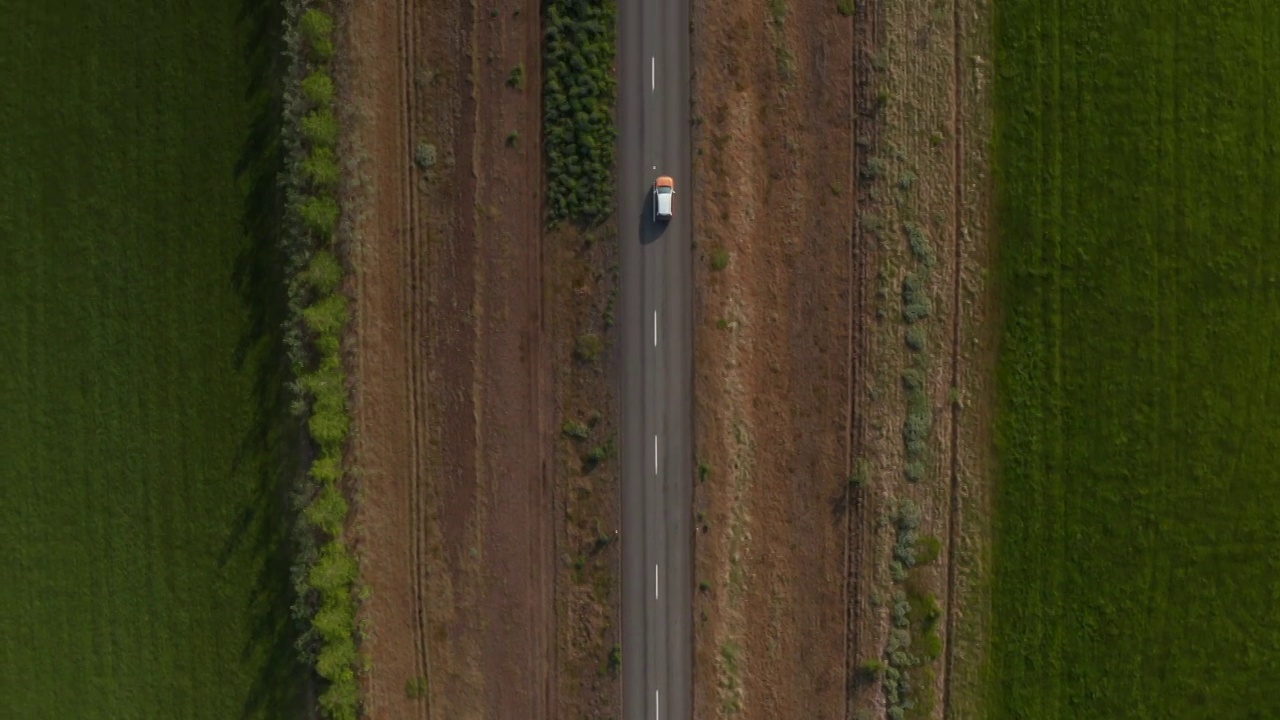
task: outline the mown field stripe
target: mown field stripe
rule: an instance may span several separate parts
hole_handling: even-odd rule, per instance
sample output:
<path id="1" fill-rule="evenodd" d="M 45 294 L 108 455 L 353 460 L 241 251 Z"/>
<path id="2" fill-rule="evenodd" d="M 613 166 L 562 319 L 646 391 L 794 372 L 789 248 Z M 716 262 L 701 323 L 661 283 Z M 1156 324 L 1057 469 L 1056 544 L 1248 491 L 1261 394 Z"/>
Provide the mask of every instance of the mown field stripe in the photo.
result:
<path id="1" fill-rule="evenodd" d="M 1270 417 L 1276 391 L 1274 323 L 1280 310 L 1280 249 L 1276 248 L 1280 129 L 1274 86 L 1280 59 L 1266 50 L 1280 31 L 1280 9 L 1261 4 L 1046 2 L 1007 0 L 997 8 L 997 172 L 1002 249 L 1000 276 L 1006 320 L 1000 365 L 998 439 L 1002 471 L 997 504 L 994 596 L 993 717 L 1225 717 L 1244 707 L 1267 716 L 1280 712 L 1280 699 L 1264 677 L 1280 656 L 1280 638 L 1262 610 L 1280 591 L 1277 561 L 1265 548 L 1280 539 L 1280 491 L 1272 480 L 1279 436 Z M 1229 672 L 1211 659 L 1237 657 Z"/>

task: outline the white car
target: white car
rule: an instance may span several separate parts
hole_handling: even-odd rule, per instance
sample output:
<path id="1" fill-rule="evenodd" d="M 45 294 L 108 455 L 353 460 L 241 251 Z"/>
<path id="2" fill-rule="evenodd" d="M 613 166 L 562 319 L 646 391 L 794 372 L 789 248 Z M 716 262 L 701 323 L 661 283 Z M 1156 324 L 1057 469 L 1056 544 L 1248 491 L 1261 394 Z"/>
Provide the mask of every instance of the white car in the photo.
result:
<path id="1" fill-rule="evenodd" d="M 674 184 L 673 179 L 668 176 L 660 176 L 655 182 L 653 191 L 654 197 L 654 222 L 670 220 L 672 214 L 673 206 Z"/>

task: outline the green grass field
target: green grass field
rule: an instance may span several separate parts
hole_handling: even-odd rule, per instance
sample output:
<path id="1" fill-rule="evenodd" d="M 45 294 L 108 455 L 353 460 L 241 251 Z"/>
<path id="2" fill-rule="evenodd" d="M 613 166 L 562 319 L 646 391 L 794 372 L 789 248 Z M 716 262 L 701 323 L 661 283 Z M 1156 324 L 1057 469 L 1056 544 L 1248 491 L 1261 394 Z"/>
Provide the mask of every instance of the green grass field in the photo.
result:
<path id="1" fill-rule="evenodd" d="M 1003 313 L 998 432 L 1000 451 L 993 600 L 992 718 L 1280 718 L 1280 358 L 1280 4 L 1265 2 L 1003 0 L 997 6 L 997 159 Z"/>
<path id="2" fill-rule="evenodd" d="M 105 3 L 0 1 L 0 128 L 0 273 L 0 458 L 4 459 L 0 488 L 0 716 L 25 720 L 289 717 L 300 692 L 292 642 L 279 467 L 277 342 L 265 332 L 279 326 L 271 268 L 273 259 L 270 125 L 255 122 L 271 115 L 259 104 L 280 18 L 271 4 L 240 0 L 174 4 L 139 0 Z"/>

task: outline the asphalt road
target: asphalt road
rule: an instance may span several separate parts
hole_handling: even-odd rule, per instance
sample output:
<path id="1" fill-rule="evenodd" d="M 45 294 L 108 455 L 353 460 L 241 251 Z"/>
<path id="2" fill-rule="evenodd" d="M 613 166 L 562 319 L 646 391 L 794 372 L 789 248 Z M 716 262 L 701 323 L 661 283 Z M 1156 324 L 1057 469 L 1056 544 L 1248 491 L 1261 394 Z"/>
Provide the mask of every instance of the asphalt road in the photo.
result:
<path id="1" fill-rule="evenodd" d="M 623 599 L 622 670 L 624 720 L 692 720 L 692 483 L 695 469 L 692 446 L 692 278 L 690 109 L 689 0 L 619 0 L 619 137 L 618 141 L 619 231 L 621 245 L 621 422 Z M 674 212 L 668 224 L 653 222 L 652 184 L 659 175 L 670 175 L 675 181 Z"/>

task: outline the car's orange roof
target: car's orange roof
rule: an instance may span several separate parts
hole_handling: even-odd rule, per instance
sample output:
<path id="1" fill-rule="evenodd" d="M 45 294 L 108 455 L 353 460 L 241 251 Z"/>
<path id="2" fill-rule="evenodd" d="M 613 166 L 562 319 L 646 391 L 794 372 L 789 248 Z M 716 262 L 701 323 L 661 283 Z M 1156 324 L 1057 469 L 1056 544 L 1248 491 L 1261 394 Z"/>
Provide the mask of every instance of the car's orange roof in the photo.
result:
<path id="1" fill-rule="evenodd" d="M 672 178 L 668 176 L 659 176 L 656 181 L 656 185 L 659 187 L 669 187 L 673 188 L 674 182 Z"/>

